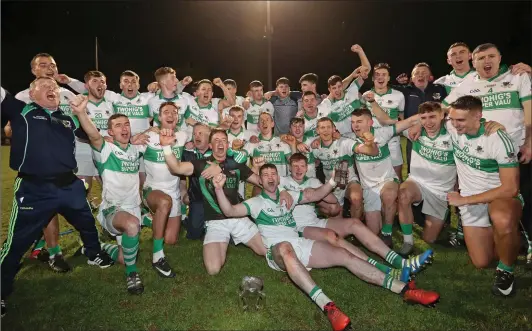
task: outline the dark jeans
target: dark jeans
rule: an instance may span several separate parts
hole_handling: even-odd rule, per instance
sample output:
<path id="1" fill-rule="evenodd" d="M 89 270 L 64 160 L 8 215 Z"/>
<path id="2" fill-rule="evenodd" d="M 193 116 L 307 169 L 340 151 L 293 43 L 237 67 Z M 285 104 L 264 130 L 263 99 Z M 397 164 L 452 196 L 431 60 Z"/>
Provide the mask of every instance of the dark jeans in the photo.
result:
<path id="1" fill-rule="evenodd" d="M 186 221 L 185 226 L 187 230 L 186 238 L 193 240 L 198 240 L 202 238 L 205 232 L 205 222 L 203 201 L 198 201 L 194 202 L 191 202 L 189 206 L 189 214 Z"/>

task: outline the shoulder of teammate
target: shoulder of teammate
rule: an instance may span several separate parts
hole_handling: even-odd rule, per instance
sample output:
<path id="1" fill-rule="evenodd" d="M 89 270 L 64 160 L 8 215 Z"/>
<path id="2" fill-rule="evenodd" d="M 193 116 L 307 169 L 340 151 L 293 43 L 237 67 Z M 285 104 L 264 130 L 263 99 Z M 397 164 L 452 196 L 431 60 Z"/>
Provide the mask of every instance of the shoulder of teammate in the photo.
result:
<path id="1" fill-rule="evenodd" d="M 525 74 L 517 75 L 518 84 L 520 84 L 516 87 L 518 88 L 519 100 L 521 103 L 525 101 L 530 100 L 532 99 L 532 88 L 531 79 L 529 74 L 523 73 Z"/>
<path id="2" fill-rule="evenodd" d="M 227 152 L 227 155 L 233 158 L 235 162 L 239 163 L 240 164 L 246 164 L 248 159 L 248 152 L 245 150 L 234 150 L 231 148 L 229 148 Z"/>
<path id="3" fill-rule="evenodd" d="M 499 166 L 508 168 L 511 167 L 519 167 L 517 156 L 518 152 L 515 148 L 513 142 L 511 138 L 506 131 L 499 130 L 495 133 L 485 137 L 490 153 L 489 157 L 496 160 Z"/>
<path id="4" fill-rule="evenodd" d="M 176 146 L 184 146 L 187 141 L 188 141 L 188 137 L 186 133 L 182 131 L 178 131 L 175 133 L 176 141 Z"/>
<path id="5" fill-rule="evenodd" d="M 311 177 L 313 178 L 309 178 L 309 186 L 312 188 L 318 188 L 322 186 L 323 185 L 320 180 L 317 179 L 317 178 Z"/>
<path id="6" fill-rule="evenodd" d="M 21 91 L 17 93 L 14 97 L 16 99 L 22 101 L 26 103 L 30 103 L 32 102 L 29 95 L 29 89 L 27 89 L 22 91 Z"/>
<path id="7" fill-rule="evenodd" d="M 443 76 L 433 81 L 434 84 L 446 85 L 445 84 L 449 75 L 444 75 L 446 76 Z"/>
<path id="8" fill-rule="evenodd" d="M 447 95 L 446 96 L 442 102 L 442 104 L 446 107 L 448 107 L 451 103 L 455 101 L 460 97 L 466 95 L 465 90 L 467 90 L 467 82 L 462 82 L 451 90 L 451 92 Z"/>
<path id="9" fill-rule="evenodd" d="M 242 204 L 246 207 L 247 211 L 247 214 L 253 218 L 257 218 L 260 213 L 264 207 L 263 198 L 259 195 L 254 197 L 253 197 L 242 202 Z"/>
<path id="10" fill-rule="evenodd" d="M 121 94 L 114 92 L 115 91 L 106 90 L 104 94 L 105 101 L 116 102 L 121 98 Z"/>

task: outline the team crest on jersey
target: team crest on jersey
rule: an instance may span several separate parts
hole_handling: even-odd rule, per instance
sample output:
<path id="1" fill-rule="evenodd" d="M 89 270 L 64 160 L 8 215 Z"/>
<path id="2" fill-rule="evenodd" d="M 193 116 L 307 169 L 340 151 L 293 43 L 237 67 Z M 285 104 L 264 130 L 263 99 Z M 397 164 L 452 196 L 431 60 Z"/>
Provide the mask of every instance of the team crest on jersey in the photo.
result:
<path id="1" fill-rule="evenodd" d="M 441 98 L 441 94 L 439 93 L 434 93 L 433 95 L 433 99 L 436 100 L 440 100 Z"/>
<path id="2" fill-rule="evenodd" d="M 476 152 L 481 153 L 483 152 L 483 150 L 482 146 L 477 146 L 476 151 Z"/>
<path id="3" fill-rule="evenodd" d="M 443 141 L 442 143 L 445 147 L 449 147 L 450 146 L 450 142 L 448 141 Z"/>
<path id="4" fill-rule="evenodd" d="M 278 142 L 276 145 L 277 148 L 280 148 L 281 146 Z"/>
<path id="5" fill-rule="evenodd" d="M 502 87 L 507 88 L 511 88 L 509 87 L 513 86 L 513 84 L 509 82 L 503 82 L 502 85 Z"/>
<path id="6" fill-rule="evenodd" d="M 111 114 L 109 110 L 107 110 L 105 111 L 106 115 L 110 115 Z"/>
<path id="7" fill-rule="evenodd" d="M 388 105 L 389 104 L 392 104 L 394 102 L 391 100 L 387 100 Z"/>
<path id="8" fill-rule="evenodd" d="M 333 154 L 336 155 L 338 154 L 338 150 L 334 149 L 336 150 L 333 150 Z"/>
<path id="9" fill-rule="evenodd" d="M 62 120 L 62 124 L 66 127 L 64 128 L 71 128 L 71 122 L 67 120 Z"/>
<path id="10" fill-rule="evenodd" d="M 140 104 L 141 102 L 140 96 L 136 101 L 137 104 Z"/>

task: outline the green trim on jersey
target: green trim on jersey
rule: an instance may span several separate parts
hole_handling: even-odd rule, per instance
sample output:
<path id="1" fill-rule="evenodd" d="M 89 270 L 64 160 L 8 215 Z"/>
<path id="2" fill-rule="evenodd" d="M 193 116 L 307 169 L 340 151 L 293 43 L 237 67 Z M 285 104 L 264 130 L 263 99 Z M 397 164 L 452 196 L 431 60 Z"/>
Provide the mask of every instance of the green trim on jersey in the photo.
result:
<path id="1" fill-rule="evenodd" d="M 381 94 L 380 94 L 377 92 L 376 91 L 374 87 L 372 87 L 371 90 L 375 94 L 379 96 L 388 95 L 386 94 L 391 94 L 392 92 L 392 88 L 388 88 L 388 89 L 385 93 Z"/>
<path id="2" fill-rule="evenodd" d="M 453 155 L 453 151 L 448 151 L 442 150 L 428 146 L 424 145 L 418 140 L 415 140 L 412 145 L 412 150 L 416 152 L 420 156 L 424 159 L 428 161 L 443 165 L 453 165 L 455 164 Z"/>
<path id="3" fill-rule="evenodd" d="M 496 160 L 492 159 L 482 159 L 472 155 L 468 154 L 469 150 L 467 146 L 462 149 L 453 141 L 454 157 L 459 160 L 463 163 L 476 170 L 483 171 L 489 173 L 495 173 L 499 171 L 499 166 Z"/>
<path id="4" fill-rule="evenodd" d="M 134 174 L 138 173 L 140 164 L 140 155 L 136 160 L 132 161 L 122 160 L 116 156 L 114 152 L 111 151 L 106 161 L 102 163 L 95 161 L 95 165 L 101 177 L 103 173 L 106 170 L 128 174 Z M 120 150 L 125 152 L 132 146 L 128 143 L 128 148 L 124 149 L 117 145 L 120 149 Z M 103 151 L 103 144 L 102 149 Z"/>
<path id="5" fill-rule="evenodd" d="M 100 101 L 96 103 L 90 100 L 87 101 L 97 107 L 105 101 L 106 101 L 104 96 Z"/>
<path id="6" fill-rule="evenodd" d="M 485 119 L 482 118 L 480 121 L 480 125 L 479 129 L 476 134 L 470 135 L 466 133 L 465 134 L 465 135 L 468 140 L 480 137 L 482 135 L 485 133 L 485 128 L 484 123 L 485 125 Z"/>
<path id="7" fill-rule="evenodd" d="M 452 70 L 450 73 L 450 75 L 453 75 L 459 78 L 464 78 L 470 73 L 475 71 L 476 70 L 469 68 L 471 69 L 462 75 L 458 75 L 455 70 Z"/>
<path id="8" fill-rule="evenodd" d="M 147 161 L 157 163 L 166 163 L 163 150 L 162 149 L 156 149 L 148 145 L 145 152 L 144 153 L 144 159 Z M 184 146 L 172 146 L 171 149 L 177 160 L 181 160 L 182 153 L 184 149 Z"/>
<path id="9" fill-rule="evenodd" d="M 486 80 L 489 82 L 493 81 L 494 80 L 500 76 L 508 71 L 509 69 L 506 65 L 502 65 L 499 69 L 498 73 L 493 77 Z"/>
<path id="10" fill-rule="evenodd" d="M 358 99 L 357 99 L 346 105 L 345 104 L 342 110 L 338 112 L 331 111 L 328 115 L 329 118 L 335 123 L 341 122 L 342 121 L 349 117 L 355 109 L 360 108 L 361 104 L 360 100 Z M 343 98 L 338 100 L 337 101 L 343 100 Z M 334 100 L 332 104 L 334 104 Z M 344 97 L 345 99 L 345 94 Z"/>
<path id="11" fill-rule="evenodd" d="M 527 96 L 522 97 L 519 99 L 521 103 L 526 102 L 524 101 L 532 100 L 532 94 Z"/>

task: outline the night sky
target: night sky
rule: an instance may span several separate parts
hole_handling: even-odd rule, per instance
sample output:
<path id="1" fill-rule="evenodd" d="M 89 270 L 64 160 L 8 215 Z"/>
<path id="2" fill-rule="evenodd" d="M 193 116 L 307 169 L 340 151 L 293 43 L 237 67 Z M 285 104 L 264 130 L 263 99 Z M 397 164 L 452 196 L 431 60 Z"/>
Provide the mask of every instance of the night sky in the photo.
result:
<path id="1" fill-rule="evenodd" d="M 243 95 L 249 82 L 258 79 L 267 85 L 267 42 L 264 30 L 266 23 L 266 1 L 211 2 L 207 1 L 172 2 L 166 1 L 111 1 L 11 2 L 1 1 L 2 54 L 2 86 L 15 93 L 26 88 L 33 78 L 29 64 L 32 56 L 39 52 L 48 52 L 56 58 L 60 72 L 82 80 L 85 72 L 95 69 L 95 35 L 99 41 L 99 69 L 108 76 L 108 89 L 118 91 L 119 74 L 126 69 L 134 70 L 141 76 L 141 90 L 154 79 L 153 73 L 159 66 L 171 66 L 177 70 L 178 79 L 190 74 L 195 80 L 218 77 L 235 79 L 240 87 L 239 94 Z M 402 72 L 409 72 L 415 63 L 425 61 L 432 66 L 435 79 L 451 71 L 446 62 L 446 51 L 452 42 L 465 41 L 472 48 L 481 43 L 492 42 L 498 45 L 503 55 L 503 62 L 509 64 L 520 62 L 531 63 L 531 6 L 529 1 L 421 2 L 271 1 L 273 33 L 273 80 L 286 75 L 292 82 L 292 89 L 299 89 L 298 79 L 303 73 L 314 72 L 320 77 L 319 92 L 326 93 L 326 79 L 335 73 L 345 77 L 360 64 L 357 56 L 349 50 L 351 45 L 357 43 L 364 47 L 371 63 L 388 62 L 392 68 L 392 78 Z M 368 88 L 372 85 L 367 82 L 364 86 Z"/>

